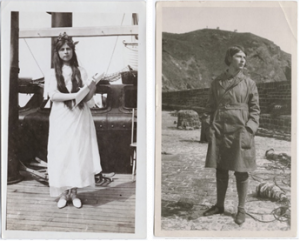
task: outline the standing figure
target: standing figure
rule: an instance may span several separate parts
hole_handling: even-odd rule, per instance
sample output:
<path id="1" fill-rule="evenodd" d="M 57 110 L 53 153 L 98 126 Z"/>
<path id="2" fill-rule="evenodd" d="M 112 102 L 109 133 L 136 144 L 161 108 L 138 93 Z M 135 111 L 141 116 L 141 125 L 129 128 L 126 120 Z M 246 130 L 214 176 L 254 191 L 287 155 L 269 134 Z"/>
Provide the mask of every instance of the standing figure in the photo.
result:
<path id="1" fill-rule="evenodd" d="M 208 108 L 210 115 L 209 142 L 206 159 L 205 167 L 212 168 L 216 168 L 217 200 L 216 204 L 204 212 L 204 216 L 208 216 L 216 214 L 220 214 L 224 212 L 224 205 L 225 197 L 228 185 L 228 171 L 234 171 L 238 195 L 238 211 L 235 217 L 235 222 L 240 225 L 245 221 L 245 203 L 248 187 L 248 173 L 256 170 L 256 159 L 254 137 L 259 125 L 259 118 L 260 112 L 258 92 L 255 82 L 248 77 L 244 75 L 242 71 L 246 63 L 246 53 L 242 47 L 238 46 L 233 46 L 227 50 L 225 58 L 225 64 L 229 67 L 226 71 L 215 79 L 212 83 L 210 97 L 208 103 Z"/>
<path id="2" fill-rule="evenodd" d="M 52 105 L 49 122 L 48 157 L 48 169 L 50 192 L 50 196 L 60 198 L 57 204 L 58 208 L 62 208 L 66 206 L 68 200 L 71 200 L 74 206 L 78 208 L 82 206 L 81 200 L 77 196 L 77 188 L 81 188 L 95 185 L 94 175 L 101 172 L 100 158 L 99 153 L 95 128 L 91 112 L 86 102 L 92 98 L 96 89 L 95 81 L 88 81 L 87 75 L 84 69 L 78 66 L 77 57 L 75 51 L 75 44 L 71 38 L 65 33 L 59 35 L 55 43 L 53 58 L 53 63 L 54 67 L 45 78 L 44 98 L 50 98 Z M 85 98 L 75 107 L 75 99 L 84 85 L 88 85 L 90 91 Z"/>

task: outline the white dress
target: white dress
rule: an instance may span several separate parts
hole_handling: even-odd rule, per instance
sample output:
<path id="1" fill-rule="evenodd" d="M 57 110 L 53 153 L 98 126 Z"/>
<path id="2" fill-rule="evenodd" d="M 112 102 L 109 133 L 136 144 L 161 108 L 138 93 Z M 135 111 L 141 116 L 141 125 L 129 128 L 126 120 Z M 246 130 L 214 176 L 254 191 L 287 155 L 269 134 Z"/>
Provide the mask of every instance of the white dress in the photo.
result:
<path id="1" fill-rule="evenodd" d="M 54 101 L 52 105 L 49 122 L 48 157 L 48 169 L 50 192 L 50 196 L 55 197 L 59 196 L 65 190 L 73 188 L 81 188 L 95 185 L 94 175 L 101 172 L 100 158 L 99 153 L 95 128 L 91 112 L 86 102 L 82 110 L 77 107 L 71 110 L 61 102 Z M 50 99 L 53 94 L 58 91 L 56 78 L 54 69 L 51 69 L 45 80 L 45 87 L 44 98 L 48 95 Z M 71 75 L 73 70 L 68 66 L 63 66 L 62 70 L 67 89 L 71 92 L 72 86 Z M 87 84 L 87 75 L 84 69 L 79 67 L 81 74 L 83 84 Z"/>

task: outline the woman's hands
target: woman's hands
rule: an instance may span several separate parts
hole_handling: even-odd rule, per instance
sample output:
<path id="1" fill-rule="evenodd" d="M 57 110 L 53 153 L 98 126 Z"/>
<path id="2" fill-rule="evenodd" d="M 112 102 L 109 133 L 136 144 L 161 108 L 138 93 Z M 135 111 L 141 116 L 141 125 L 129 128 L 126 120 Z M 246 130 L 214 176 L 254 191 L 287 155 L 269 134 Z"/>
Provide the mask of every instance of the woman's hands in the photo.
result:
<path id="1" fill-rule="evenodd" d="M 81 88 L 80 89 L 78 92 L 74 93 L 62 93 L 58 91 L 54 92 L 50 98 L 53 101 L 62 102 L 70 100 L 77 99 L 78 97 L 79 96 L 83 94 L 82 92 L 86 92 L 86 88 L 87 89 L 90 91 L 86 94 L 83 95 L 85 95 L 84 100 L 85 102 L 90 100 L 92 98 L 96 91 L 96 84 L 92 79 L 88 85 Z"/>
<path id="2" fill-rule="evenodd" d="M 92 80 L 88 85 L 89 92 L 85 98 L 84 101 L 86 102 L 90 100 L 92 98 L 96 91 L 96 85 L 95 81 Z"/>
<path id="3" fill-rule="evenodd" d="M 91 93 L 92 91 L 94 95 L 95 92 L 96 90 L 96 83 L 93 81 L 91 81 L 89 85 L 88 86 L 88 87 Z"/>

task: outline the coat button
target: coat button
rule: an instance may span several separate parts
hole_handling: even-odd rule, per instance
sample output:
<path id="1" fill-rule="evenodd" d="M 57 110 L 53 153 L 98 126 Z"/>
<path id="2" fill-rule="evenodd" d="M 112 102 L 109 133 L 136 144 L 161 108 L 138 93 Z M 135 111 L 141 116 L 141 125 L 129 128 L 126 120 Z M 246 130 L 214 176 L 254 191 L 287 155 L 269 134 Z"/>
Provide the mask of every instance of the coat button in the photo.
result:
<path id="1" fill-rule="evenodd" d="M 102 125 L 100 125 L 100 128 L 102 128 Z"/>
<path id="2" fill-rule="evenodd" d="M 125 124 L 124 123 L 123 128 L 125 128 Z"/>
<path id="3" fill-rule="evenodd" d="M 111 125 L 112 129 L 114 126 L 115 125 Z"/>

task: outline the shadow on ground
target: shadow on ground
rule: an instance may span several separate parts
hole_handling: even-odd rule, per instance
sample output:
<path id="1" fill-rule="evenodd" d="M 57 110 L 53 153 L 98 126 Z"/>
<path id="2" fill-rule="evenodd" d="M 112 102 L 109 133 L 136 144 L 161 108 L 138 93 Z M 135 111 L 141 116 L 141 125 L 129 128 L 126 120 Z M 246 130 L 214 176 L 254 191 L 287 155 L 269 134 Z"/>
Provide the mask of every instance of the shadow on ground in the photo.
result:
<path id="1" fill-rule="evenodd" d="M 174 130 L 178 130 L 177 127 L 168 127 L 168 129 Z"/>
<path id="2" fill-rule="evenodd" d="M 185 218 L 189 219 L 189 218 L 193 213 L 194 211 L 193 206 L 195 206 L 191 203 L 174 202 L 165 200 L 162 200 L 161 206 L 162 205 L 161 213 L 162 217 L 169 217 L 175 215 Z"/>
<path id="3" fill-rule="evenodd" d="M 136 183 L 131 181 L 129 182 L 123 183 L 115 186 L 111 188 L 96 190 L 95 191 L 81 192 L 77 195 L 82 199 L 84 205 L 90 205 L 95 207 L 99 206 L 103 206 L 104 204 L 116 201 L 123 203 L 128 199 L 135 195 L 135 187 Z M 112 194 L 112 191 L 114 195 L 110 195 Z M 133 204 L 135 203 L 133 200 Z"/>
<path id="4" fill-rule="evenodd" d="M 190 220 L 195 220 L 201 217 L 204 217 L 203 213 L 210 207 L 205 205 L 194 205 L 193 203 L 189 202 L 177 201 L 179 202 L 173 202 L 165 200 L 162 200 L 162 206 L 161 213 L 162 217 L 167 217 L 176 216 L 189 221 Z M 235 213 L 231 213 L 227 211 L 225 211 L 224 216 L 226 216 L 234 218 Z"/>
<path id="5" fill-rule="evenodd" d="M 200 143 L 200 141 L 198 140 L 180 140 L 180 142 L 184 142 L 193 143 Z"/>

